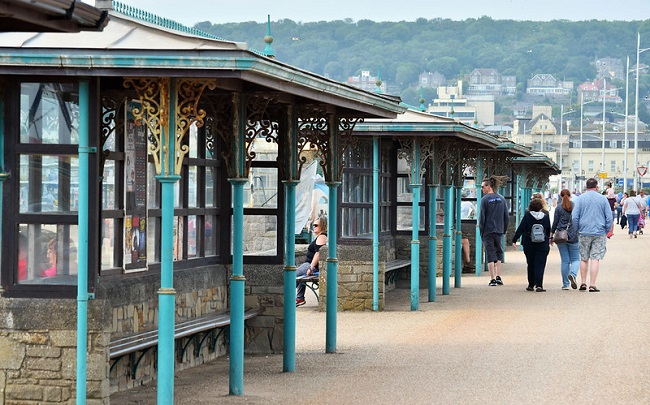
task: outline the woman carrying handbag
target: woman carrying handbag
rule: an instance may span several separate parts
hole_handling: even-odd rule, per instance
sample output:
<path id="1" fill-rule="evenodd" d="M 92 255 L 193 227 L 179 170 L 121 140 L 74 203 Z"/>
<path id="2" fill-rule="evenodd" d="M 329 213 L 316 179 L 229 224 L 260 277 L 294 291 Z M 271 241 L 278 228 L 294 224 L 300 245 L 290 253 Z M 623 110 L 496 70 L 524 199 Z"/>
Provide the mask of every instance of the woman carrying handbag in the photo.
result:
<path id="1" fill-rule="evenodd" d="M 556 243 L 561 257 L 561 266 L 562 290 L 568 290 L 570 285 L 572 289 L 577 289 L 577 284 L 576 279 L 580 264 L 580 259 L 578 237 L 578 233 L 576 228 L 571 226 L 572 222 L 571 217 L 574 204 L 571 200 L 571 192 L 567 189 L 563 189 L 560 194 L 562 204 L 558 204 L 554 213 L 554 220 L 551 229 L 551 241 Z M 564 241 L 560 241 L 560 233 L 564 233 L 565 230 L 567 235 Z M 554 240 L 557 234 L 559 240 Z"/>

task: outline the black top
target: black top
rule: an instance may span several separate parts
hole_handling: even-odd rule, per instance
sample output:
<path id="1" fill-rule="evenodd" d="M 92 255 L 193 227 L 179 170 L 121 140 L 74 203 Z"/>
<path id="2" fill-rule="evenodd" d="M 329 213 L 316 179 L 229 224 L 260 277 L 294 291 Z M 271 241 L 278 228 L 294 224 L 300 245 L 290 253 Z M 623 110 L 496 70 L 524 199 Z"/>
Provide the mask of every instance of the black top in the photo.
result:
<path id="1" fill-rule="evenodd" d="M 549 246 L 549 239 L 551 226 L 549 216 L 546 212 L 542 219 L 538 220 L 533 217 L 532 213 L 527 212 L 522 219 L 511 242 L 514 243 L 522 236 L 522 245 L 525 247 L 531 245 Z M 545 232 L 545 241 L 542 243 L 532 243 L 530 234 L 532 227 L 535 223 L 539 223 L 543 225 Z"/>
<path id="2" fill-rule="evenodd" d="M 320 248 L 325 245 L 320 245 L 316 244 L 318 237 L 316 237 L 308 246 L 306 255 L 305 262 L 310 263 L 313 259 L 315 255 L 320 249 Z M 324 235 L 327 236 L 327 233 L 323 233 L 320 235 Z M 314 268 L 318 269 L 318 263 Z"/>

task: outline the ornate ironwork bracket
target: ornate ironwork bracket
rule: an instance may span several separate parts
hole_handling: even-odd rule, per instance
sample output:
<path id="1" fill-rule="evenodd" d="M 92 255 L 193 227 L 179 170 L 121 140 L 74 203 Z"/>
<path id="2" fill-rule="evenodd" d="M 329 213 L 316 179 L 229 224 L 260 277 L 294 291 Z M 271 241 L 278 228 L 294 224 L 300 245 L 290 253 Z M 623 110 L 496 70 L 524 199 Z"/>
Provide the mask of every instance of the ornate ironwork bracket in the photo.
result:
<path id="1" fill-rule="evenodd" d="M 127 88 L 132 87 L 138 94 L 141 107 L 132 109 L 134 117 L 143 121 L 149 129 L 149 149 L 153 156 L 157 174 L 180 174 L 182 162 L 190 147 L 185 143 L 185 138 L 190 127 L 193 123 L 198 127 L 203 126 L 206 113 L 197 107 L 202 94 L 206 88 L 215 89 L 217 84 L 215 79 L 179 79 L 172 90 L 172 78 L 126 78 L 123 85 Z M 173 140 L 165 129 L 171 125 L 170 116 L 172 110 L 174 114 L 174 121 Z M 170 105 L 173 90 L 174 109 Z M 174 151 L 169 150 L 170 145 L 174 145 Z M 173 153 L 172 158 L 168 156 Z"/>

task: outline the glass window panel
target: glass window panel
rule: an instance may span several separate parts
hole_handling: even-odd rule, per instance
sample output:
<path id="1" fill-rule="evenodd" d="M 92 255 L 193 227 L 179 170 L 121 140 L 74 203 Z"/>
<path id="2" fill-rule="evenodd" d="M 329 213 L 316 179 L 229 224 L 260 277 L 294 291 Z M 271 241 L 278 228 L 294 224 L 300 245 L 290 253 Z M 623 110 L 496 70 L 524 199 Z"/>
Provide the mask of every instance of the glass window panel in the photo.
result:
<path id="1" fill-rule="evenodd" d="M 19 284 L 53 284 L 76 285 L 78 268 L 77 255 L 78 227 L 75 225 L 19 224 L 19 245 L 17 277 Z"/>
<path id="2" fill-rule="evenodd" d="M 405 158 L 397 158 L 397 173 L 400 174 L 408 174 L 409 172 L 409 166 Z"/>
<path id="3" fill-rule="evenodd" d="M 273 256 L 277 255 L 277 218 L 272 215 L 245 215 L 244 220 L 243 247 L 244 255 L 257 256 Z"/>
<path id="4" fill-rule="evenodd" d="M 412 230 L 412 207 L 408 206 L 397 206 L 397 231 Z M 425 207 L 420 207 L 420 213 L 419 230 L 425 230 Z"/>
<path id="5" fill-rule="evenodd" d="M 156 179 L 156 175 L 155 166 L 153 162 L 148 162 L 148 175 L 147 180 L 148 184 L 147 189 L 147 199 L 149 208 L 160 208 L 160 202 L 158 198 L 159 193 L 157 192 L 160 182 Z"/>
<path id="6" fill-rule="evenodd" d="M 183 259 L 183 249 L 184 245 L 183 240 L 184 229 L 183 224 L 183 217 L 174 216 L 173 235 L 173 260 L 175 261 Z"/>
<path id="7" fill-rule="evenodd" d="M 198 200 L 198 170 L 197 166 L 189 166 L 188 171 L 188 198 L 187 207 L 199 207 Z"/>
<path id="8" fill-rule="evenodd" d="M 245 207 L 264 208 L 277 208 L 278 204 L 278 170 L 275 168 L 268 168 L 252 167 L 250 176 L 252 183 L 244 189 Z"/>
<path id="9" fill-rule="evenodd" d="M 216 248 L 219 240 L 219 234 L 213 230 L 217 229 L 216 216 L 210 215 L 206 216 L 205 229 L 205 256 L 214 256 L 218 253 Z"/>
<path id="10" fill-rule="evenodd" d="M 160 239 L 158 231 L 160 221 L 160 217 L 149 217 L 147 225 L 147 259 L 148 263 L 160 263 Z"/>
<path id="11" fill-rule="evenodd" d="M 104 219 L 103 224 L 100 241 L 101 245 L 101 268 L 104 269 L 118 267 L 119 264 L 115 261 L 115 251 L 117 244 L 116 223 L 119 222 L 114 219 Z"/>
<path id="12" fill-rule="evenodd" d="M 66 156 L 22 155 L 20 159 L 20 182 L 21 186 L 20 197 L 20 212 L 70 212 L 78 210 L 78 169 L 79 165 L 77 157 Z"/>
<path id="13" fill-rule="evenodd" d="M 192 258 L 197 257 L 198 249 L 199 244 L 200 246 L 200 241 L 198 237 L 197 227 L 200 225 L 197 222 L 197 215 L 189 215 L 188 218 L 188 258 Z"/>
<path id="14" fill-rule="evenodd" d="M 218 199 L 216 193 L 218 189 L 216 185 L 217 175 L 217 169 L 214 167 L 206 167 L 206 175 L 205 186 L 206 196 L 205 207 L 218 207 Z"/>
<path id="15" fill-rule="evenodd" d="M 115 187 L 115 172 L 116 162 L 112 160 L 106 160 L 104 167 L 104 174 L 102 184 L 102 209 L 116 209 L 118 206 L 116 202 Z"/>
<path id="16" fill-rule="evenodd" d="M 372 208 L 343 208 L 341 211 L 342 237 L 366 237 L 371 236 L 373 231 L 372 224 Z"/>
<path id="17" fill-rule="evenodd" d="M 181 203 L 182 199 L 181 192 L 181 181 L 177 181 L 173 183 L 174 193 L 173 197 L 174 199 L 174 207 L 177 208 L 182 208 L 182 204 Z"/>
<path id="18" fill-rule="evenodd" d="M 190 126 L 189 131 L 189 152 L 188 156 L 191 158 L 197 158 L 198 156 L 198 130 L 194 121 Z"/>
<path id="19" fill-rule="evenodd" d="M 397 177 L 397 202 L 412 202 L 413 198 L 412 189 L 408 177 Z M 420 202 L 424 202 L 426 195 L 426 187 L 420 186 Z"/>
<path id="20" fill-rule="evenodd" d="M 20 101 L 20 143 L 70 144 L 78 144 L 78 91 L 76 83 L 22 83 Z"/>

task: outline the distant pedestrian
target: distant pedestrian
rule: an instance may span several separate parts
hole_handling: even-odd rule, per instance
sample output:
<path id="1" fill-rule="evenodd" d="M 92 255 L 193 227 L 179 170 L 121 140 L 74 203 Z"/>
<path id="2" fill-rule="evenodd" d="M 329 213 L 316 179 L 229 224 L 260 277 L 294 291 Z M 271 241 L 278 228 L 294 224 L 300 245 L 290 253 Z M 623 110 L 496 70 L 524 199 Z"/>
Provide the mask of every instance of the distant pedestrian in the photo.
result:
<path id="1" fill-rule="evenodd" d="M 629 197 L 625 199 L 623 206 L 623 213 L 627 218 L 628 229 L 628 233 L 630 238 L 637 238 L 638 230 L 638 225 L 640 216 L 642 212 L 642 206 L 634 190 L 629 190 Z"/>
<path id="2" fill-rule="evenodd" d="M 495 191 L 501 184 L 501 179 L 493 176 L 488 179 L 484 179 L 481 187 L 484 194 L 480 203 L 479 226 L 481 238 L 485 248 L 487 259 L 490 278 L 489 286 L 504 285 L 500 275 L 500 270 L 503 259 L 503 237 L 506 232 L 509 221 L 509 210 L 505 198 Z"/>
<path id="3" fill-rule="evenodd" d="M 579 289 L 583 291 L 587 290 L 587 273 L 589 273 L 589 292 L 599 292 L 596 283 L 599 270 L 599 261 L 604 258 L 606 251 L 607 234 L 612 225 L 613 219 L 610 207 L 606 197 L 598 193 L 598 183 L 597 179 L 589 178 L 586 183 L 586 191 L 576 199 L 572 215 L 572 223 L 577 228 L 579 236 L 580 264 L 581 285 Z"/>
<path id="4" fill-rule="evenodd" d="M 548 213 L 543 210 L 544 200 L 535 198 L 530 201 L 528 209 L 526 213 L 523 217 L 512 239 L 512 244 L 516 249 L 516 243 L 521 237 L 524 253 L 526 257 L 527 267 L 528 285 L 526 290 L 531 291 L 543 292 L 547 291 L 543 288 L 543 279 L 548 255 L 550 250 L 549 240 L 551 226 Z M 536 232 L 536 227 L 541 227 L 540 230 Z"/>
<path id="5" fill-rule="evenodd" d="M 571 192 L 567 189 L 563 189 L 560 194 L 561 198 L 561 204 L 558 204 L 555 210 L 553 222 L 551 229 L 551 238 L 557 230 L 567 230 L 568 238 L 567 242 L 556 244 L 561 258 L 561 266 L 562 288 L 564 290 L 568 289 L 570 285 L 574 289 L 578 289 L 576 279 L 580 264 L 579 239 L 577 229 L 572 223 L 572 211 L 574 207 L 574 203 L 571 199 Z"/>

